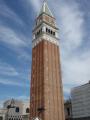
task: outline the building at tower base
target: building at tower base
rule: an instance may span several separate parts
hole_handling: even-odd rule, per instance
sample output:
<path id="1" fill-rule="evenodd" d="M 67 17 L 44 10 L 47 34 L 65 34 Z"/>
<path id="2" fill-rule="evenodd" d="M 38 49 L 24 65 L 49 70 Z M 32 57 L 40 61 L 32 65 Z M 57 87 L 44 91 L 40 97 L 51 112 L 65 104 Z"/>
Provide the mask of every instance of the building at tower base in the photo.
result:
<path id="1" fill-rule="evenodd" d="M 73 120 L 90 120 L 90 81 L 89 83 L 76 87 L 71 90 L 71 97 L 72 99 L 71 98 L 72 104 L 72 110 Z"/>

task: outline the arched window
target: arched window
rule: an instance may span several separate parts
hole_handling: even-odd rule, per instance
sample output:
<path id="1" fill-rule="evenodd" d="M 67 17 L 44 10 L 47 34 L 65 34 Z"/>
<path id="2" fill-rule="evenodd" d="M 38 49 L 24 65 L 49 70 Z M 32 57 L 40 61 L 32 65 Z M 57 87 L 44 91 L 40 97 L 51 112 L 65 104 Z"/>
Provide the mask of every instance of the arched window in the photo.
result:
<path id="1" fill-rule="evenodd" d="M 29 113 L 29 108 L 26 108 L 26 113 Z"/>

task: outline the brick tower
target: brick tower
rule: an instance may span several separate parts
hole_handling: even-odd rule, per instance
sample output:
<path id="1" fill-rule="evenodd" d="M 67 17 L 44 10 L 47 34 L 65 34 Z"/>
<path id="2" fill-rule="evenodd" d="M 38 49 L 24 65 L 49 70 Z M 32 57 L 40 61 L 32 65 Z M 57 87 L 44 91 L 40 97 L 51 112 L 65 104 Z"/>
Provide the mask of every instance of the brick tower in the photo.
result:
<path id="1" fill-rule="evenodd" d="M 56 25 L 55 19 L 47 4 L 47 2 L 44 2 L 39 14 L 35 21 L 35 26 L 33 30 L 32 50 L 32 64 L 31 81 L 30 100 L 30 120 L 32 120 L 36 118 L 36 120 L 40 119 L 41 120 L 64 120 L 64 114 L 63 95 L 62 87 L 61 72 L 60 65 L 59 46 L 58 29 Z"/>

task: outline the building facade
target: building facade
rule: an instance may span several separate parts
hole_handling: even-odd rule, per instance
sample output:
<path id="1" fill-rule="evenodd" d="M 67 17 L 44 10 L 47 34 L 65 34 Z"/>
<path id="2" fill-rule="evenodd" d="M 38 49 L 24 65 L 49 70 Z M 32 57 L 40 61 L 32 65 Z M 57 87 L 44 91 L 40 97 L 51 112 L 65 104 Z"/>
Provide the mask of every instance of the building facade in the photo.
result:
<path id="1" fill-rule="evenodd" d="M 71 99 L 67 100 L 64 102 L 64 108 L 65 116 L 65 120 L 72 120 L 72 108 Z"/>
<path id="2" fill-rule="evenodd" d="M 13 100 L 15 99 L 11 100 L 13 99 L 9 100 L 8 100 L 4 102 L 3 107 L 6 111 L 5 115 L 5 119 L 2 120 L 29 120 L 30 111 L 29 108 L 29 103 L 30 105 L 29 101 L 24 102 L 19 100 Z"/>
<path id="3" fill-rule="evenodd" d="M 76 87 L 71 90 L 72 102 L 72 109 L 73 119 L 76 120 L 90 120 L 90 82 L 88 83 L 78 87 Z"/>
<path id="4" fill-rule="evenodd" d="M 32 64 L 31 81 L 30 100 L 30 120 L 36 119 L 47 120 L 64 120 L 64 111 L 63 92 L 62 88 L 61 71 L 60 62 L 59 43 L 58 30 L 56 23 L 56 21 L 46 2 L 44 1 L 43 5 L 40 12 L 35 21 L 35 25 L 33 31 L 32 50 Z"/>
<path id="5" fill-rule="evenodd" d="M 0 120 L 5 120 L 6 115 L 7 111 L 7 109 L 5 109 L 1 108 L 0 111 Z"/>

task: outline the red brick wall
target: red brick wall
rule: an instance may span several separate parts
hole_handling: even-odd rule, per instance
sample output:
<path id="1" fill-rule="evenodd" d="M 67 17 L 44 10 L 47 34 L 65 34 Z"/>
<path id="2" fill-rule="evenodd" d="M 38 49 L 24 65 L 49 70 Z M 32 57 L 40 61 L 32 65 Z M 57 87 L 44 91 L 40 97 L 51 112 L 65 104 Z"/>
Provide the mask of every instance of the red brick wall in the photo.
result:
<path id="1" fill-rule="evenodd" d="M 42 119 L 40 120 L 64 120 L 64 112 L 63 97 L 62 86 L 61 75 L 60 62 L 59 51 L 59 47 L 52 43 L 45 40 L 41 41 L 36 47 L 33 48 L 32 53 L 32 66 L 31 83 L 31 94 L 30 113 L 31 119 L 38 116 Z M 46 109 L 41 113 L 39 115 L 37 109 L 41 107 L 43 107 Z"/>

